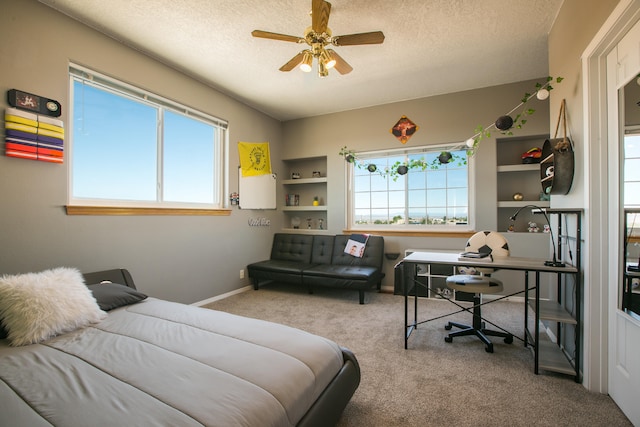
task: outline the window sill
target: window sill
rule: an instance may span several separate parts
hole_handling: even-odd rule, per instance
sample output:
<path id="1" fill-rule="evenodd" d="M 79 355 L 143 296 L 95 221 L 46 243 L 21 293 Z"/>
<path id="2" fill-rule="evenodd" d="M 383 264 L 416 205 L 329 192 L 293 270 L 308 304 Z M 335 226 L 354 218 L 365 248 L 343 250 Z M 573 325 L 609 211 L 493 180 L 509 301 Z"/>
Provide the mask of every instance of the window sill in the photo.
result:
<path id="1" fill-rule="evenodd" d="M 472 230 L 458 231 L 447 230 L 439 231 L 428 230 L 430 231 L 406 230 L 388 230 L 373 229 L 369 230 L 363 229 L 346 229 L 342 232 L 346 234 L 357 233 L 372 234 L 382 236 L 391 236 L 414 237 L 426 237 L 449 238 L 468 238 L 477 232 Z"/>
<path id="2" fill-rule="evenodd" d="M 198 209 L 176 208 L 145 208 L 123 207 L 82 206 L 74 206 L 66 205 L 66 215 L 94 215 L 113 216 L 120 215 L 125 216 L 162 215 L 185 216 L 230 216 L 232 210 L 228 209 Z"/>

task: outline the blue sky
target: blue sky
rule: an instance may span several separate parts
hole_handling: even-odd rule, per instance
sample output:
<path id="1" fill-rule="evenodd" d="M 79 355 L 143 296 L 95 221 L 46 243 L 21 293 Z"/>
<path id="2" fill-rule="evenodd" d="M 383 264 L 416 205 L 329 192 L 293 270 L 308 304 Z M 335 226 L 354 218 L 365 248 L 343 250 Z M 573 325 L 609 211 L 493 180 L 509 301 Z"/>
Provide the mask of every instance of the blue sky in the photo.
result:
<path id="1" fill-rule="evenodd" d="M 74 80 L 73 143 L 73 198 L 155 201 L 157 197 L 158 169 L 158 122 L 160 115 L 157 108 L 149 104 L 112 93 Z M 164 118 L 163 192 L 165 201 L 180 202 L 213 203 L 214 194 L 215 128 L 211 125 L 165 109 Z"/>

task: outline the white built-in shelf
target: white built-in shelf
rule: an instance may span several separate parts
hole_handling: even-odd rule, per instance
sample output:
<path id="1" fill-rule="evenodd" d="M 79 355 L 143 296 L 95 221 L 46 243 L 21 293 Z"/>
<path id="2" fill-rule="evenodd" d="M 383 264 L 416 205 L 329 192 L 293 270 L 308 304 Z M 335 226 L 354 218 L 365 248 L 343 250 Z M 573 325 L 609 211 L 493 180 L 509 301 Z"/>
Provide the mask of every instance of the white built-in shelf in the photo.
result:
<path id="1" fill-rule="evenodd" d="M 284 232 L 304 234 L 330 234 L 326 230 L 329 226 L 328 215 L 328 197 L 327 156 L 285 159 L 285 166 L 284 177 L 301 176 L 296 179 L 284 179 L 280 181 L 284 197 L 279 208 L 282 214 Z M 298 201 L 298 205 L 288 206 L 285 202 L 292 197 Z M 294 229 L 291 224 L 300 220 L 300 228 Z M 313 228 L 307 229 L 307 219 L 311 222 Z M 315 201 L 320 204 L 316 206 L 312 206 Z M 321 223 L 324 229 L 318 229 Z"/>
<path id="2" fill-rule="evenodd" d="M 322 205 L 320 206 L 282 206 L 281 210 L 286 211 L 327 211 L 327 207 L 326 205 Z"/>
<path id="3" fill-rule="evenodd" d="M 288 233 L 309 234 L 324 234 L 328 235 L 331 234 L 328 230 L 324 229 L 309 229 L 305 226 L 304 228 L 300 228 L 296 229 L 292 228 L 283 228 L 282 232 Z"/>
<path id="4" fill-rule="evenodd" d="M 293 179 L 283 180 L 281 184 L 288 185 L 312 184 L 321 183 L 326 183 L 327 181 L 327 177 L 320 177 L 318 178 L 307 178 Z"/>
<path id="5" fill-rule="evenodd" d="M 551 206 L 549 201 L 530 200 L 526 200 L 518 201 L 510 200 L 508 201 L 498 201 L 498 208 L 518 208 L 523 207 L 527 205 L 533 205 L 538 206 L 542 208 L 547 208 Z"/>
<path id="6" fill-rule="evenodd" d="M 535 163 L 531 164 L 523 164 L 501 165 L 497 166 L 497 172 L 514 172 L 539 171 L 539 164 Z"/>

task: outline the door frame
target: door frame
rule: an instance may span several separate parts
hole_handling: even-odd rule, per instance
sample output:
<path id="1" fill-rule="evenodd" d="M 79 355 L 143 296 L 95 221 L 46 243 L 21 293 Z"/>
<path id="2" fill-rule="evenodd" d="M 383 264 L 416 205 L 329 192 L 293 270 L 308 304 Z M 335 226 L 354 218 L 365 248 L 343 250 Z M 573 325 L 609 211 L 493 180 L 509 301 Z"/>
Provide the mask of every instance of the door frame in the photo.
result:
<path id="1" fill-rule="evenodd" d="M 585 269 L 590 285 L 585 291 L 585 313 L 589 313 L 589 317 L 585 318 L 584 341 L 585 349 L 584 372 L 584 384 L 589 390 L 609 393 L 610 368 L 613 364 L 617 349 L 617 317 L 622 313 L 618 308 L 619 287 L 622 279 L 619 269 L 621 253 L 619 198 L 620 184 L 616 171 L 619 171 L 618 124 L 617 89 L 613 95 L 607 89 L 607 76 L 614 70 L 607 70 L 607 58 L 630 28 L 640 19 L 640 0 L 621 0 L 582 55 L 582 65 L 584 108 L 584 127 L 585 143 L 588 148 L 585 158 L 586 169 L 590 172 L 585 174 L 586 184 L 585 192 L 587 211 L 587 234 L 590 238 L 586 243 L 591 260 Z M 612 129 L 609 123 L 615 123 L 616 128 Z M 607 227 L 600 226 L 608 223 Z"/>

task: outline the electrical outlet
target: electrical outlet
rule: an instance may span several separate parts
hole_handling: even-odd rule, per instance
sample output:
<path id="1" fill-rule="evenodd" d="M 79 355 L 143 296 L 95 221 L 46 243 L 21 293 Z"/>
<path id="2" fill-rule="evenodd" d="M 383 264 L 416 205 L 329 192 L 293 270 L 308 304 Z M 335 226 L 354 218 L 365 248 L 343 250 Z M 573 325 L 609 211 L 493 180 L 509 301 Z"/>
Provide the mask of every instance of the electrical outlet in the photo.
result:
<path id="1" fill-rule="evenodd" d="M 244 269 L 241 269 L 240 272 L 240 279 L 244 279 L 245 275 Z"/>

